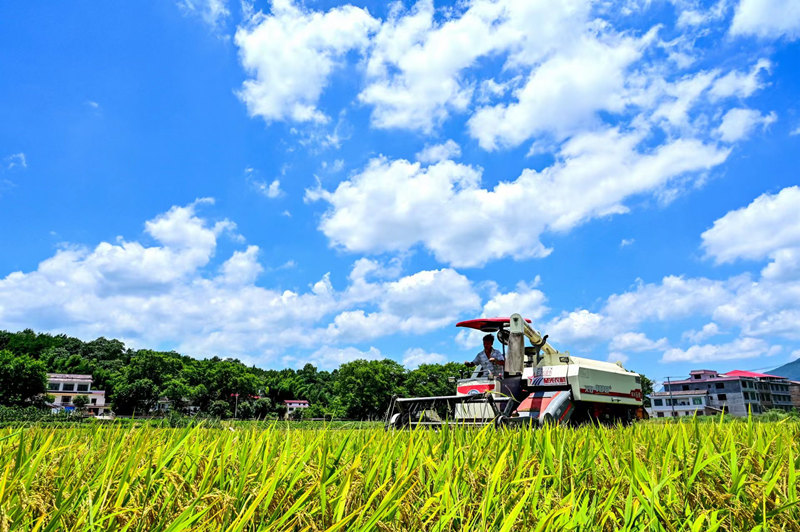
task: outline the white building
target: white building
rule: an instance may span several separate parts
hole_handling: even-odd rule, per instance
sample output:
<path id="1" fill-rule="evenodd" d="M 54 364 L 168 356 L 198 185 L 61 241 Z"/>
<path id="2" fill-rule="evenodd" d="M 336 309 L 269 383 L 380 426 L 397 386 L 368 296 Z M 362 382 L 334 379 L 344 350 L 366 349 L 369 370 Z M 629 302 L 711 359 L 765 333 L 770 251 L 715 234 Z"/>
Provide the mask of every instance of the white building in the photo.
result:
<path id="1" fill-rule="evenodd" d="M 48 394 L 54 396 L 53 413 L 63 410 L 72 411 L 75 407 L 73 401 L 76 396 L 84 395 L 88 399 L 86 410 L 90 415 L 102 415 L 109 411 L 105 399 L 105 390 L 92 390 L 92 375 L 48 373 Z"/>
<path id="2" fill-rule="evenodd" d="M 650 416 L 657 417 L 676 417 L 698 415 L 708 415 L 720 412 L 720 410 L 711 405 L 707 390 L 682 390 L 678 391 L 666 391 L 650 393 L 652 414 Z"/>
<path id="3" fill-rule="evenodd" d="M 310 405 L 309 401 L 305 400 L 294 399 L 290 400 L 284 400 L 284 404 L 287 410 L 286 415 L 287 418 L 291 416 L 295 412 L 309 407 Z"/>

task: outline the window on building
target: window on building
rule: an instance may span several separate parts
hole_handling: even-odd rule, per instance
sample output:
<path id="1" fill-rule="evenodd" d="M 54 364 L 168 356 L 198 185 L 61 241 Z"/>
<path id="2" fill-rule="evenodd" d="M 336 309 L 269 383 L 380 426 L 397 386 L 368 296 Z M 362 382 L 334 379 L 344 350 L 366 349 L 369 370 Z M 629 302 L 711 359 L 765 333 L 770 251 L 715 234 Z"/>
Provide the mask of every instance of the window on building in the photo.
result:
<path id="1" fill-rule="evenodd" d="M 48 390 L 53 391 L 58 391 L 60 386 L 60 383 L 54 382 L 49 382 L 48 385 Z"/>
<path id="2" fill-rule="evenodd" d="M 62 389 L 62 391 L 73 391 L 74 389 L 74 383 L 64 383 Z"/>
<path id="3" fill-rule="evenodd" d="M 689 386 L 687 385 L 682 385 L 682 389 L 683 391 L 687 391 L 689 390 Z"/>
<path id="4" fill-rule="evenodd" d="M 662 406 L 663 404 L 663 403 L 662 399 L 654 399 L 653 403 L 655 407 L 656 406 Z"/>
<path id="5" fill-rule="evenodd" d="M 702 398 L 698 397 L 696 397 L 692 399 L 692 403 L 695 405 L 701 405 L 702 403 Z"/>
<path id="6" fill-rule="evenodd" d="M 701 377 L 701 375 L 697 374 L 696 373 L 693 377 L 695 378 L 693 379 L 700 379 Z"/>
<path id="7" fill-rule="evenodd" d="M 724 387 L 724 383 L 715 383 L 715 388 L 718 389 L 723 389 Z"/>
<path id="8" fill-rule="evenodd" d="M 723 401 L 727 400 L 727 395 L 724 393 L 720 393 L 722 394 L 718 394 L 718 400 Z"/>
<path id="9" fill-rule="evenodd" d="M 97 404 L 97 399 L 95 398 L 91 398 L 90 400 L 90 404 L 95 405 Z"/>
<path id="10" fill-rule="evenodd" d="M 657 412 L 657 417 L 664 417 L 664 416 L 663 412 Z"/>
<path id="11" fill-rule="evenodd" d="M 78 384 L 77 387 L 77 391 L 81 392 L 85 392 L 89 390 L 89 385 L 87 384 Z"/>
<path id="12" fill-rule="evenodd" d="M 62 396 L 61 400 L 63 404 L 64 403 L 70 403 L 71 401 L 71 396 Z"/>

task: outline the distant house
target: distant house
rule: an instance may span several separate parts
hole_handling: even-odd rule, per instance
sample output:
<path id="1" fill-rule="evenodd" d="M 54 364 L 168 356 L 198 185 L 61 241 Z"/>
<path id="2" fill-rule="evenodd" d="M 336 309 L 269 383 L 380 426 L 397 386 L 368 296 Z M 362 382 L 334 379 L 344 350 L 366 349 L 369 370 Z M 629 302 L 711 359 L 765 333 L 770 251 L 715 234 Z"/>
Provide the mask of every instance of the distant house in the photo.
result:
<path id="1" fill-rule="evenodd" d="M 102 415 L 109 411 L 105 398 L 105 391 L 92 389 L 92 375 L 77 374 L 47 373 L 48 389 L 47 393 L 55 398 L 52 407 L 54 413 L 61 411 L 71 411 L 75 408 L 73 401 L 76 396 L 82 395 L 88 397 L 87 412 L 92 415 Z"/>
<path id="2" fill-rule="evenodd" d="M 290 400 L 284 400 L 283 402 L 287 409 L 286 416 L 287 418 L 291 416 L 295 412 L 309 407 L 310 405 L 309 401 L 305 400 L 294 399 Z"/>
<path id="3" fill-rule="evenodd" d="M 790 381 L 789 391 L 790 389 L 790 395 L 793 407 L 800 411 L 800 381 Z"/>
<path id="4" fill-rule="evenodd" d="M 723 411 L 733 416 L 745 416 L 750 412 L 756 414 L 772 409 L 791 410 L 793 406 L 790 391 L 791 381 L 783 377 L 767 374 L 737 370 L 722 374 L 712 370 L 692 370 L 688 379 L 666 382 L 663 391 L 650 394 L 654 417 L 677 417 L 681 416 L 711 414 Z"/>
<path id="5" fill-rule="evenodd" d="M 151 410 L 154 413 L 165 414 L 171 410 L 172 410 L 172 401 L 166 397 L 160 397 Z M 182 409 L 183 413 L 194 415 L 201 410 L 199 406 L 190 403 L 190 399 L 183 397 L 183 404 L 185 405 Z"/>

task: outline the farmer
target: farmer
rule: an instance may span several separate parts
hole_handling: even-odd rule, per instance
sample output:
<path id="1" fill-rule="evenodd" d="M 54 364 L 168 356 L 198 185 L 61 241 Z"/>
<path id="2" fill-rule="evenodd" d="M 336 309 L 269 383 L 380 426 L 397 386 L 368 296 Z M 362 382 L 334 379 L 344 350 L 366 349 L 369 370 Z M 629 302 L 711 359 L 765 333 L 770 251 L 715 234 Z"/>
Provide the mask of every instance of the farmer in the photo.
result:
<path id="1" fill-rule="evenodd" d="M 503 374 L 504 358 L 500 351 L 493 348 L 494 338 L 492 334 L 488 334 L 483 337 L 483 350 L 477 354 L 473 361 L 464 362 L 466 366 L 471 367 L 479 365 L 482 371 L 489 373 L 490 377 L 502 378 Z"/>

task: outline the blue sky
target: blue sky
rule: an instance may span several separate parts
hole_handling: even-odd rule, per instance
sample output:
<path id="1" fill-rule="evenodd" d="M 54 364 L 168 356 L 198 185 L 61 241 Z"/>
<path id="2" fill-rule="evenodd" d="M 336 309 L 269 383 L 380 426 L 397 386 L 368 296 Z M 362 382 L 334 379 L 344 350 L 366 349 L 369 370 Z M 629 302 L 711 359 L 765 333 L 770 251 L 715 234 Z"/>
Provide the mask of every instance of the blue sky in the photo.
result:
<path id="1" fill-rule="evenodd" d="M 770 369 L 800 356 L 800 189 L 797 185 L 800 136 L 800 9 L 796 2 L 773 0 L 567 2 L 476 0 L 465 2 L 231 2 L 224 0 L 184 0 L 178 2 L 2 4 L 0 13 L 0 328 L 123 338 L 130 346 L 174 349 L 193 356 L 232 355 L 262 367 L 298 366 L 309 361 L 327 369 L 354 358 L 389 357 L 408 364 L 466 360 L 481 347 L 476 337 L 454 329 L 456 320 L 521 311 L 561 349 L 593 358 L 613 360 L 658 379 L 700 368 Z"/>

